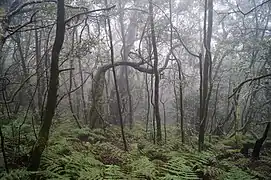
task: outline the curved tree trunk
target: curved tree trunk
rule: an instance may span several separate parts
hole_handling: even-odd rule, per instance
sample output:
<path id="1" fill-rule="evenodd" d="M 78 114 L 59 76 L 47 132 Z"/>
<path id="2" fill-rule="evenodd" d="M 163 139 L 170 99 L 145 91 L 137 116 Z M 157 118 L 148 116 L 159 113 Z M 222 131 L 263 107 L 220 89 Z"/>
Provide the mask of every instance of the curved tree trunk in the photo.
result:
<path id="1" fill-rule="evenodd" d="M 122 66 L 129 66 L 135 69 L 145 73 L 152 74 L 154 70 L 141 67 L 139 63 L 130 62 L 126 62 L 120 61 L 122 62 L 116 62 L 113 64 L 107 64 L 98 68 L 96 74 L 93 79 L 92 84 L 92 91 L 91 95 L 92 99 L 90 109 L 88 115 L 88 122 L 90 122 L 90 127 L 92 128 L 96 128 L 101 127 L 103 121 L 102 116 L 103 108 L 102 103 L 103 105 L 103 92 L 105 84 L 105 72 L 113 67 Z M 162 69 L 159 70 L 162 71 Z"/>
<path id="2" fill-rule="evenodd" d="M 50 76 L 48 94 L 47 99 L 47 103 L 45 109 L 45 113 L 41 128 L 40 129 L 39 133 L 38 138 L 32 150 L 32 152 L 29 163 L 28 170 L 33 171 L 37 171 L 39 167 L 40 163 L 41 156 L 43 152 L 48 141 L 50 128 L 51 126 L 53 117 L 55 113 L 55 110 L 57 102 L 57 95 L 59 80 L 59 65 L 58 67 L 59 59 L 59 55 L 63 44 L 65 31 L 65 13 L 64 0 L 58 0 L 57 7 L 57 20 L 56 35 L 52 51 L 51 62 Z"/>

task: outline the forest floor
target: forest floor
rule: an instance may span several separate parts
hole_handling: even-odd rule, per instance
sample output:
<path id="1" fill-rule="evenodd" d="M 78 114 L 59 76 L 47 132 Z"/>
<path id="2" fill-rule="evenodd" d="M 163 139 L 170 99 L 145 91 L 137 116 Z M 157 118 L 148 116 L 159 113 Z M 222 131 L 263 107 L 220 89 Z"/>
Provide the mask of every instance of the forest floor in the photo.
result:
<path id="1" fill-rule="evenodd" d="M 219 180 L 239 180 L 262 179 L 271 179 L 271 151 L 263 149 L 260 160 L 253 160 L 249 157 L 245 157 L 240 151 L 242 144 L 248 141 L 256 141 L 248 137 L 243 137 L 239 136 L 231 138 L 226 138 L 212 137 L 211 144 L 207 136 L 205 148 L 206 150 L 200 153 L 197 152 L 197 140 L 196 136 L 186 136 L 186 140 L 185 144 L 181 144 L 181 139 L 177 134 L 177 129 L 173 127 L 168 127 L 167 140 L 162 146 L 154 145 L 146 133 L 144 127 L 138 124 L 131 130 L 127 129 L 125 131 L 127 142 L 130 150 L 126 153 L 123 149 L 123 145 L 120 128 L 116 127 L 110 127 L 105 130 L 99 129 L 91 130 L 87 128 L 79 129 L 74 129 L 75 125 L 69 121 L 64 123 L 57 123 L 53 125 L 50 141 L 43 155 L 39 172 L 28 172 L 25 167 L 27 163 L 27 155 L 35 139 L 34 133 L 31 133 L 31 124 L 24 124 L 21 128 L 20 150 L 15 157 L 14 152 L 15 140 L 11 138 L 6 138 L 6 143 L 8 156 L 9 166 L 13 170 L 7 175 L 4 171 L 0 177 L 5 180 L 28 179 L 34 174 L 41 179 L 86 180 L 100 180 L 104 179 L 113 180 L 123 179 L 172 180 L 192 179 Z M 8 135 L 10 129 L 7 125 L 5 129 L 5 134 Z"/>

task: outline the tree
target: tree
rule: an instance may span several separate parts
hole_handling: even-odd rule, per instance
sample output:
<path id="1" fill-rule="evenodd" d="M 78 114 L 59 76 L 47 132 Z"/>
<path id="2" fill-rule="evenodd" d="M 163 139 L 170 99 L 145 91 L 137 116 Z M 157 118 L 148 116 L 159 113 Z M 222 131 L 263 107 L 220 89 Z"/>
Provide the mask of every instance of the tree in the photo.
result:
<path id="1" fill-rule="evenodd" d="M 122 114 L 121 110 L 120 95 L 118 89 L 117 79 L 116 75 L 115 66 L 112 67 L 113 71 L 113 76 L 115 87 L 117 99 L 118 107 L 119 116 L 120 120 L 121 129 L 122 137 L 124 145 L 124 150 L 127 151 L 128 151 L 128 149 L 125 137 L 124 131 L 124 127 Z M 112 34 L 110 20 L 109 16 L 107 16 L 108 29 L 109 33 L 110 48 L 111 60 L 111 64 L 114 65 L 114 52 L 113 45 Z M 107 0 L 105 0 L 105 5 L 108 6 L 107 4 Z"/>
<path id="2" fill-rule="evenodd" d="M 161 143 L 162 139 L 162 135 L 161 120 L 159 106 L 159 79 L 158 60 L 158 55 L 156 41 L 155 31 L 154 20 L 153 5 L 153 1 L 151 0 L 149 0 L 149 11 L 150 21 L 151 37 L 153 50 L 154 58 L 154 65 L 153 67 L 155 80 L 154 85 L 154 111 L 156 120 L 157 132 L 157 143 Z"/>
<path id="3" fill-rule="evenodd" d="M 204 27 L 204 41 L 203 41 L 205 49 L 205 56 L 203 66 L 203 72 L 202 91 L 202 95 L 200 111 L 200 120 L 199 141 L 199 151 L 203 150 L 204 140 L 205 129 L 207 118 L 208 112 L 209 98 L 208 100 L 209 81 L 211 81 L 210 76 L 211 78 L 211 68 L 212 64 L 211 47 L 212 30 L 213 18 L 213 0 L 205 0 L 205 6 Z M 207 22 L 207 16 L 208 18 L 208 27 L 206 30 Z"/>
<path id="4" fill-rule="evenodd" d="M 44 117 L 39 133 L 38 138 L 32 150 L 28 168 L 28 170 L 33 171 L 37 171 L 39 167 L 40 163 L 41 156 L 45 148 L 49 138 L 49 133 L 57 102 L 57 94 L 59 82 L 59 64 L 58 66 L 60 52 L 63 44 L 65 32 L 65 13 L 64 0 L 58 0 L 57 7 L 57 19 L 56 34 L 51 57 L 51 64 L 50 75 L 49 86 L 48 90 L 47 103 L 45 109 L 45 113 Z"/>

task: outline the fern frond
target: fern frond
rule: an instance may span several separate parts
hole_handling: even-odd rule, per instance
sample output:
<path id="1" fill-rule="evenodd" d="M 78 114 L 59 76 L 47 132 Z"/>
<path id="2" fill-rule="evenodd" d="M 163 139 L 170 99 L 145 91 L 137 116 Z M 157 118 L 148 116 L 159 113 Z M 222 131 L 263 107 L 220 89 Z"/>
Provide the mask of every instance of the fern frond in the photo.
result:
<path id="1" fill-rule="evenodd" d="M 148 158 L 143 156 L 137 160 L 136 160 L 129 165 L 129 168 L 130 166 L 132 173 L 131 171 L 132 176 L 136 178 L 149 179 L 155 179 L 157 174 L 158 174 L 158 170 L 156 168 L 155 164 L 151 162 Z"/>

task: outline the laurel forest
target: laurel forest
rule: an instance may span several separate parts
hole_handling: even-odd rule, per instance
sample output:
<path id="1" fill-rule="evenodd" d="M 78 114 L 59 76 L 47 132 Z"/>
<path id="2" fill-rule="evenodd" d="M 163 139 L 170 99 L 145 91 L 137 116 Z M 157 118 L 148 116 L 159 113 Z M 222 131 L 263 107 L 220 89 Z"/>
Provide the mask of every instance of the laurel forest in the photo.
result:
<path id="1" fill-rule="evenodd" d="M 117 180 L 121 179 L 172 180 L 234 180 L 271 179 L 271 47 L 270 33 L 271 29 L 271 0 L 0 0 L 0 178 L 4 180 L 19 180 L 23 179 L 40 180 L 52 179 L 75 180 Z"/>

